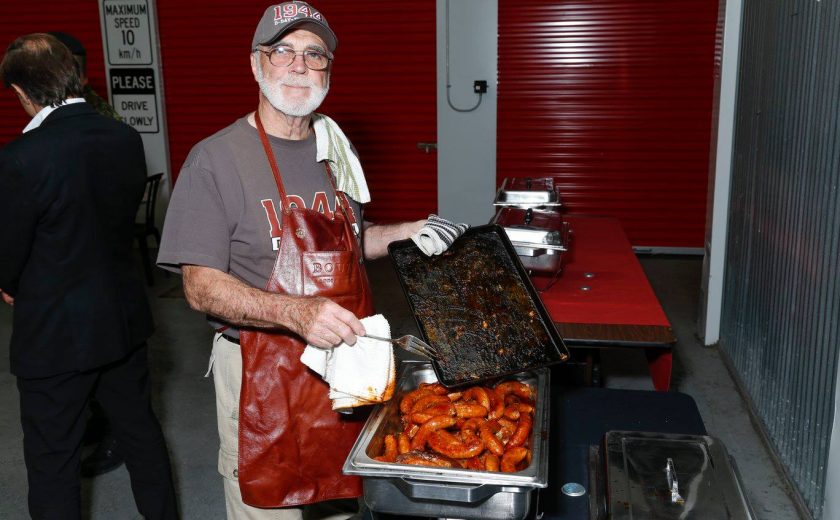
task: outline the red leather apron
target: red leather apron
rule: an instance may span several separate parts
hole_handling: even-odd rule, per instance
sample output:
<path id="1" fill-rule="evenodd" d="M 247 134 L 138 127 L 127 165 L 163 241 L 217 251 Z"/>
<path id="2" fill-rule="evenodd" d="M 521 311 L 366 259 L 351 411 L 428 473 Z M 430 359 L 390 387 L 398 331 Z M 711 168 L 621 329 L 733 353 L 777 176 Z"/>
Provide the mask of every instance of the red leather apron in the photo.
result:
<path id="1" fill-rule="evenodd" d="M 329 386 L 314 372 L 300 362 L 306 341 L 291 332 L 242 330 L 240 336 L 243 366 L 239 419 L 238 479 L 243 501 L 251 506 L 262 507 L 296 506 L 333 499 L 359 497 L 362 491 L 360 478 L 341 475 L 341 467 L 363 425 L 363 414 L 344 415 L 333 411 L 328 396 Z M 283 294 L 327 297 L 361 317 L 373 314 L 372 296 L 361 253 L 347 217 L 347 202 L 342 193 L 332 220 L 317 211 L 301 208 L 289 209 L 286 203 L 286 194 L 274 156 L 258 114 L 255 113 L 256 124 L 275 178 L 283 208 L 280 247 L 266 290 Z"/>

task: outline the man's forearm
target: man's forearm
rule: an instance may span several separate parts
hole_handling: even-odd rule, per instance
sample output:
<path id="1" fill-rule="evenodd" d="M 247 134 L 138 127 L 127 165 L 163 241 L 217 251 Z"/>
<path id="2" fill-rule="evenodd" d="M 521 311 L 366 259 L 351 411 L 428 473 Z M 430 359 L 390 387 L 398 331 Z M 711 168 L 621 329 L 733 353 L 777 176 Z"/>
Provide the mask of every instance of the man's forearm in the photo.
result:
<path id="1" fill-rule="evenodd" d="M 366 259 L 370 260 L 382 257 L 387 255 L 387 246 L 392 242 L 409 238 L 420 230 L 425 225 L 426 219 L 417 221 L 394 224 L 382 224 L 384 225 L 371 224 L 367 225 L 364 230 L 364 254 Z"/>
<path id="2" fill-rule="evenodd" d="M 272 293 L 255 288 L 228 274 L 213 268 L 193 265 L 182 265 L 185 298 L 192 308 L 219 318 L 233 325 L 258 328 L 286 329 L 302 337 L 310 344 L 323 348 L 331 348 L 343 342 L 353 345 L 357 336 L 365 333 L 364 328 L 356 316 L 331 300 L 318 296 L 296 296 Z"/>
<path id="3" fill-rule="evenodd" d="M 274 294 L 252 287 L 231 275 L 215 269 L 200 266 L 184 265 L 182 269 L 183 273 L 185 297 L 190 306 L 194 309 L 214 316 L 234 325 L 263 328 L 276 328 L 280 325 L 273 309 L 277 306 L 282 295 Z"/>

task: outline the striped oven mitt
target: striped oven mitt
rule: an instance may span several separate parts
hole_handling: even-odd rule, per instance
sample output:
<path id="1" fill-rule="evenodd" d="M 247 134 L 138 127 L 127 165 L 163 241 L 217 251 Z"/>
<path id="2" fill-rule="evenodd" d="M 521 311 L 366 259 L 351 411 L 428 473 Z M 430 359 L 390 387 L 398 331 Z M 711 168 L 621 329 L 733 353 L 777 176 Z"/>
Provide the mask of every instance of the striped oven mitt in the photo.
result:
<path id="1" fill-rule="evenodd" d="M 458 224 L 451 222 L 431 213 L 428 218 L 425 226 L 411 238 L 421 251 L 428 256 L 439 255 L 448 249 L 460 235 L 464 233 L 470 225 L 462 223 Z"/>

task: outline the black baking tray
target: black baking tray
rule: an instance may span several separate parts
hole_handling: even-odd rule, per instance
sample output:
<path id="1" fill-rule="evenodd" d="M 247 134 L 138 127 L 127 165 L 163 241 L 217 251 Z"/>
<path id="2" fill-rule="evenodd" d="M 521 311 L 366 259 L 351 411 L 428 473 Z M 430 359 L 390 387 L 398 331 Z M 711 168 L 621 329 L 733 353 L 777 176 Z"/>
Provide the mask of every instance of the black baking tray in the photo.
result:
<path id="1" fill-rule="evenodd" d="M 497 225 L 484 225 L 468 229 L 443 255 L 428 257 L 410 240 L 395 241 L 388 246 L 390 256 L 422 337 L 439 355 L 431 363 L 440 383 L 448 387 L 471 384 L 557 363 L 568 360 L 569 352 L 541 301 L 503 228 Z"/>

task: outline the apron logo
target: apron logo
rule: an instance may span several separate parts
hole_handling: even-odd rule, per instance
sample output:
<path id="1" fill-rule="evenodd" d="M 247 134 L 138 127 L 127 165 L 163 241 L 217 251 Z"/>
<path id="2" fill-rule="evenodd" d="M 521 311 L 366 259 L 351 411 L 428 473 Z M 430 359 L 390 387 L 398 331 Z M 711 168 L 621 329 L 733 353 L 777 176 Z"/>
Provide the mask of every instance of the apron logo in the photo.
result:
<path id="1" fill-rule="evenodd" d="M 297 237 L 298 238 L 304 238 L 306 234 L 304 229 L 302 228 L 298 228 L 295 232 L 295 234 Z"/>
<path id="2" fill-rule="evenodd" d="M 314 276 L 331 276 L 345 273 L 349 271 L 350 265 L 345 263 L 321 262 L 311 262 L 310 267 L 310 273 Z"/>

